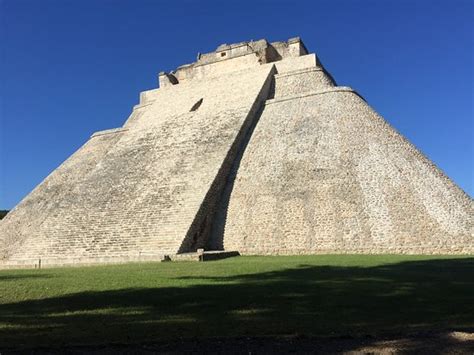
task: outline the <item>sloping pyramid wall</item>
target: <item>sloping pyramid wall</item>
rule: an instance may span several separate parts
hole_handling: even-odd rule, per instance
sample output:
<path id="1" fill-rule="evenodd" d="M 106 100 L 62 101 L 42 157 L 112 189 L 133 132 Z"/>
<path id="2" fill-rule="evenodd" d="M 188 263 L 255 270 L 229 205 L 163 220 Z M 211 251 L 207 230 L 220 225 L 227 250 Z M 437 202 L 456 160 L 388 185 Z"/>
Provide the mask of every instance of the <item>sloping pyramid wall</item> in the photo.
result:
<path id="1" fill-rule="evenodd" d="M 147 91 L 123 129 L 100 132 L 42 183 L 1 222 L 0 231 L 4 265 L 31 265 L 41 258 L 43 266 L 50 264 L 68 264 L 134 260 L 157 259 L 164 254 L 172 254 L 192 246 L 202 238 L 203 226 L 209 207 L 219 195 L 241 139 L 267 97 L 275 66 L 268 64 L 244 71 L 216 77 L 209 81 L 183 84 L 177 89 Z M 202 103 L 196 111 L 189 111 L 202 99 Z"/>
<path id="2" fill-rule="evenodd" d="M 194 251 L 198 248 L 236 250 L 243 254 L 378 253 L 463 254 L 474 253 L 472 216 L 473 201 L 413 146 L 392 128 L 350 88 L 337 86 L 312 53 L 307 55 L 301 44 L 298 51 L 287 51 L 286 43 L 277 43 L 288 56 L 267 64 L 265 41 L 259 41 L 259 50 L 255 53 L 250 45 L 227 46 L 231 56 L 235 48 L 235 58 L 223 59 L 221 52 L 205 56 L 217 62 L 184 66 L 177 72 L 184 80 L 177 85 L 163 81 L 163 88 L 141 92 L 140 101 L 122 128 L 95 133 L 88 142 L 48 177 L 0 222 L 0 267 L 35 266 L 41 258 L 42 265 L 55 265 L 152 260 L 160 259 L 163 255 Z M 299 43 L 288 41 L 288 48 Z M 159 76 L 164 80 L 169 79 L 166 73 Z"/>
<path id="3" fill-rule="evenodd" d="M 29 194 L 0 222 L 0 260 L 7 261 L 13 255 L 20 255 L 29 264 L 36 262 L 53 243 L 52 239 L 40 237 L 43 223 L 49 218 L 54 218 L 58 212 L 75 202 L 77 193 L 73 191 L 91 172 L 104 157 L 109 149 L 114 145 L 121 136 L 122 131 L 115 134 L 98 135 L 92 138 L 73 155 L 68 159 Z M 62 228 L 67 227 L 69 221 L 64 220 L 61 224 Z"/>
<path id="4" fill-rule="evenodd" d="M 375 253 L 453 254 L 474 252 L 472 216 L 472 200 L 423 155 L 368 106 L 366 102 L 349 88 L 333 87 L 330 81 L 316 78 L 313 72 L 299 70 L 276 76 L 275 98 L 267 102 L 245 151 L 236 163 L 225 197 L 221 202 L 219 220 L 212 238 L 226 249 L 239 251 L 244 254 Z"/>

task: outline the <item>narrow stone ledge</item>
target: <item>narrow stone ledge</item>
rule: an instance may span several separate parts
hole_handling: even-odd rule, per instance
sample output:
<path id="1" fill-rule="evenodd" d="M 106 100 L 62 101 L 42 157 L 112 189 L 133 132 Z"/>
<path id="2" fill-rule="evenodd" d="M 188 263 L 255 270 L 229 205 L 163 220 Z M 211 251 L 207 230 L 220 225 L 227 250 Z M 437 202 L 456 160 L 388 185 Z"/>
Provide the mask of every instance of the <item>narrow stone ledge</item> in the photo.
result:
<path id="1" fill-rule="evenodd" d="M 105 264 L 120 264 L 138 262 L 158 262 L 163 260 L 163 254 L 140 254 L 138 255 L 111 256 L 95 257 L 87 257 L 53 258 L 29 258 L 12 260 L 5 262 L 0 262 L 0 270 L 5 269 L 35 269 L 57 267 L 72 267 L 91 266 Z"/>
<path id="2" fill-rule="evenodd" d="M 121 132 L 128 131 L 128 129 L 126 128 L 113 128 L 115 129 L 111 129 L 99 131 L 96 132 L 91 135 L 91 138 L 98 136 L 106 135 L 109 134 L 113 134 Z"/>
<path id="3" fill-rule="evenodd" d="M 289 71 L 281 74 L 275 74 L 275 78 L 279 78 L 296 75 L 305 73 L 322 71 L 325 72 L 325 70 L 321 67 L 313 67 L 311 68 L 306 68 Z"/>
<path id="4" fill-rule="evenodd" d="M 239 256 L 241 254 L 237 251 L 207 251 L 203 252 L 196 252 L 177 254 L 152 254 L 141 253 L 135 255 L 92 257 L 51 258 L 28 258 L 12 260 L 5 262 L 0 262 L 0 270 L 15 269 L 36 269 L 62 267 L 75 267 L 92 266 L 108 264 L 120 264 L 150 262 L 179 261 L 205 261 L 218 260 L 231 257 Z"/>
<path id="5" fill-rule="evenodd" d="M 133 110 L 135 110 L 140 109 L 153 104 L 156 100 L 151 100 L 153 101 L 148 101 L 147 103 L 143 104 L 138 104 L 134 106 L 133 105 Z M 172 85 L 171 87 L 173 87 Z"/>
<path id="6" fill-rule="evenodd" d="M 330 89 L 308 92 L 303 93 L 298 95 L 290 96 L 274 99 L 270 99 L 265 102 L 265 105 L 268 105 L 286 101 L 303 98 L 306 97 L 320 95 L 329 93 L 340 92 L 350 92 L 355 94 L 360 97 L 365 101 L 365 99 L 361 96 L 354 90 L 349 87 L 342 86 L 338 87 L 335 87 Z"/>
<path id="7" fill-rule="evenodd" d="M 208 251 L 184 253 L 171 255 L 166 255 L 165 257 L 166 261 L 210 261 L 223 259 L 233 257 L 240 256 L 240 253 L 237 251 L 228 251 Z"/>

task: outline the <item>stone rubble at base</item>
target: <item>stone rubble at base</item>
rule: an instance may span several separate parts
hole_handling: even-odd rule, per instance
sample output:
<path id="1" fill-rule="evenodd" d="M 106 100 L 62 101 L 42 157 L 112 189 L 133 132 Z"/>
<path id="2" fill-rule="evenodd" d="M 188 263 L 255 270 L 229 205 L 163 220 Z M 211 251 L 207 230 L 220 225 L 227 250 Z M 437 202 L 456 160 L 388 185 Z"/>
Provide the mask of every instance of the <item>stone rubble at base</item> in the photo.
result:
<path id="1" fill-rule="evenodd" d="M 309 54 L 299 37 L 288 41 L 271 43 L 261 40 L 219 46 L 215 52 L 199 54 L 196 62 L 159 75 L 159 89 L 145 90 L 123 127 L 94 133 L 88 141 L 29 194 L 0 223 L 0 267 L 34 267 L 40 259 L 43 266 L 161 260 L 163 256 L 193 252 L 200 248 L 208 250 L 235 250 L 243 254 L 389 253 L 394 254 L 473 254 L 474 248 L 472 217 L 473 201 L 468 196 L 380 116 L 352 89 L 336 85 L 315 54 Z"/>

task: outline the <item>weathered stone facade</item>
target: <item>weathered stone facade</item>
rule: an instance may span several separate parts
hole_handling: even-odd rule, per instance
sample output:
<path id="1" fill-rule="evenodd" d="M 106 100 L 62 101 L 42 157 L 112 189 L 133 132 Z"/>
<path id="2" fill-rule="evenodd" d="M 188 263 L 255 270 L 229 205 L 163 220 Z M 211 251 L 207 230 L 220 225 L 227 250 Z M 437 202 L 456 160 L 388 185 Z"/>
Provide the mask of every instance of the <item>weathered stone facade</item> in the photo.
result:
<path id="1" fill-rule="evenodd" d="M 427 253 L 466 254 L 474 252 L 472 216 L 473 201 L 375 112 L 350 87 L 338 87 L 314 54 L 309 54 L 299 37 L 285 42 L 268 43 L 264 40 L 219 46 L 216 52 L 199 55 L 196 62 L 159 75 L 160 88 L 140 93 L 140 101 L 122 128 L 96 132 L 89 141 L 49 176 L 0 222 L 0 267 L 33 266 L 41 260 L 42 266 L 160 259 L 162 255 L 193 251 L 198 248 L 236 250 L 243 254 L 374 253 Z"/>

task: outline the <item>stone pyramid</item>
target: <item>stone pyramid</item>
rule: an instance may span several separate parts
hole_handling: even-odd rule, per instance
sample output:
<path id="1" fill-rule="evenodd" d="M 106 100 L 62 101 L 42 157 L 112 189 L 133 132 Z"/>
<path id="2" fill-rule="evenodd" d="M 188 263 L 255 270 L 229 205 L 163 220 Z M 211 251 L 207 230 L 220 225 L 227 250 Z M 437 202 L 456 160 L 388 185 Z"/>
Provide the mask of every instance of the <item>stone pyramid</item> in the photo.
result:
<path id="1" fill-rule="evenodd" d="M 380 116 L 352 88 L 338 86 L 314 54 L 309 54 L 299 37 L 283 42 L 252 41 L 219 46 L 215 52 L 199 55 L 196 62 L 178 67 L 173 73 L 159 73 L 159 88 L 142 92 L 138 103 L 122 127 L 94 133 L 88 141 L 29 194 L 0 223 L 0 263 L 5 267 L 35 265 L 39 259 L 46 265 L 156 260 L 165 254 L 187 253 L 203 247 L 207 250 L 236 250 L 243 254 L 382 253 L 451 254 L 474 253 L 472 217 L 473 201 L 468 196 Z"/>

